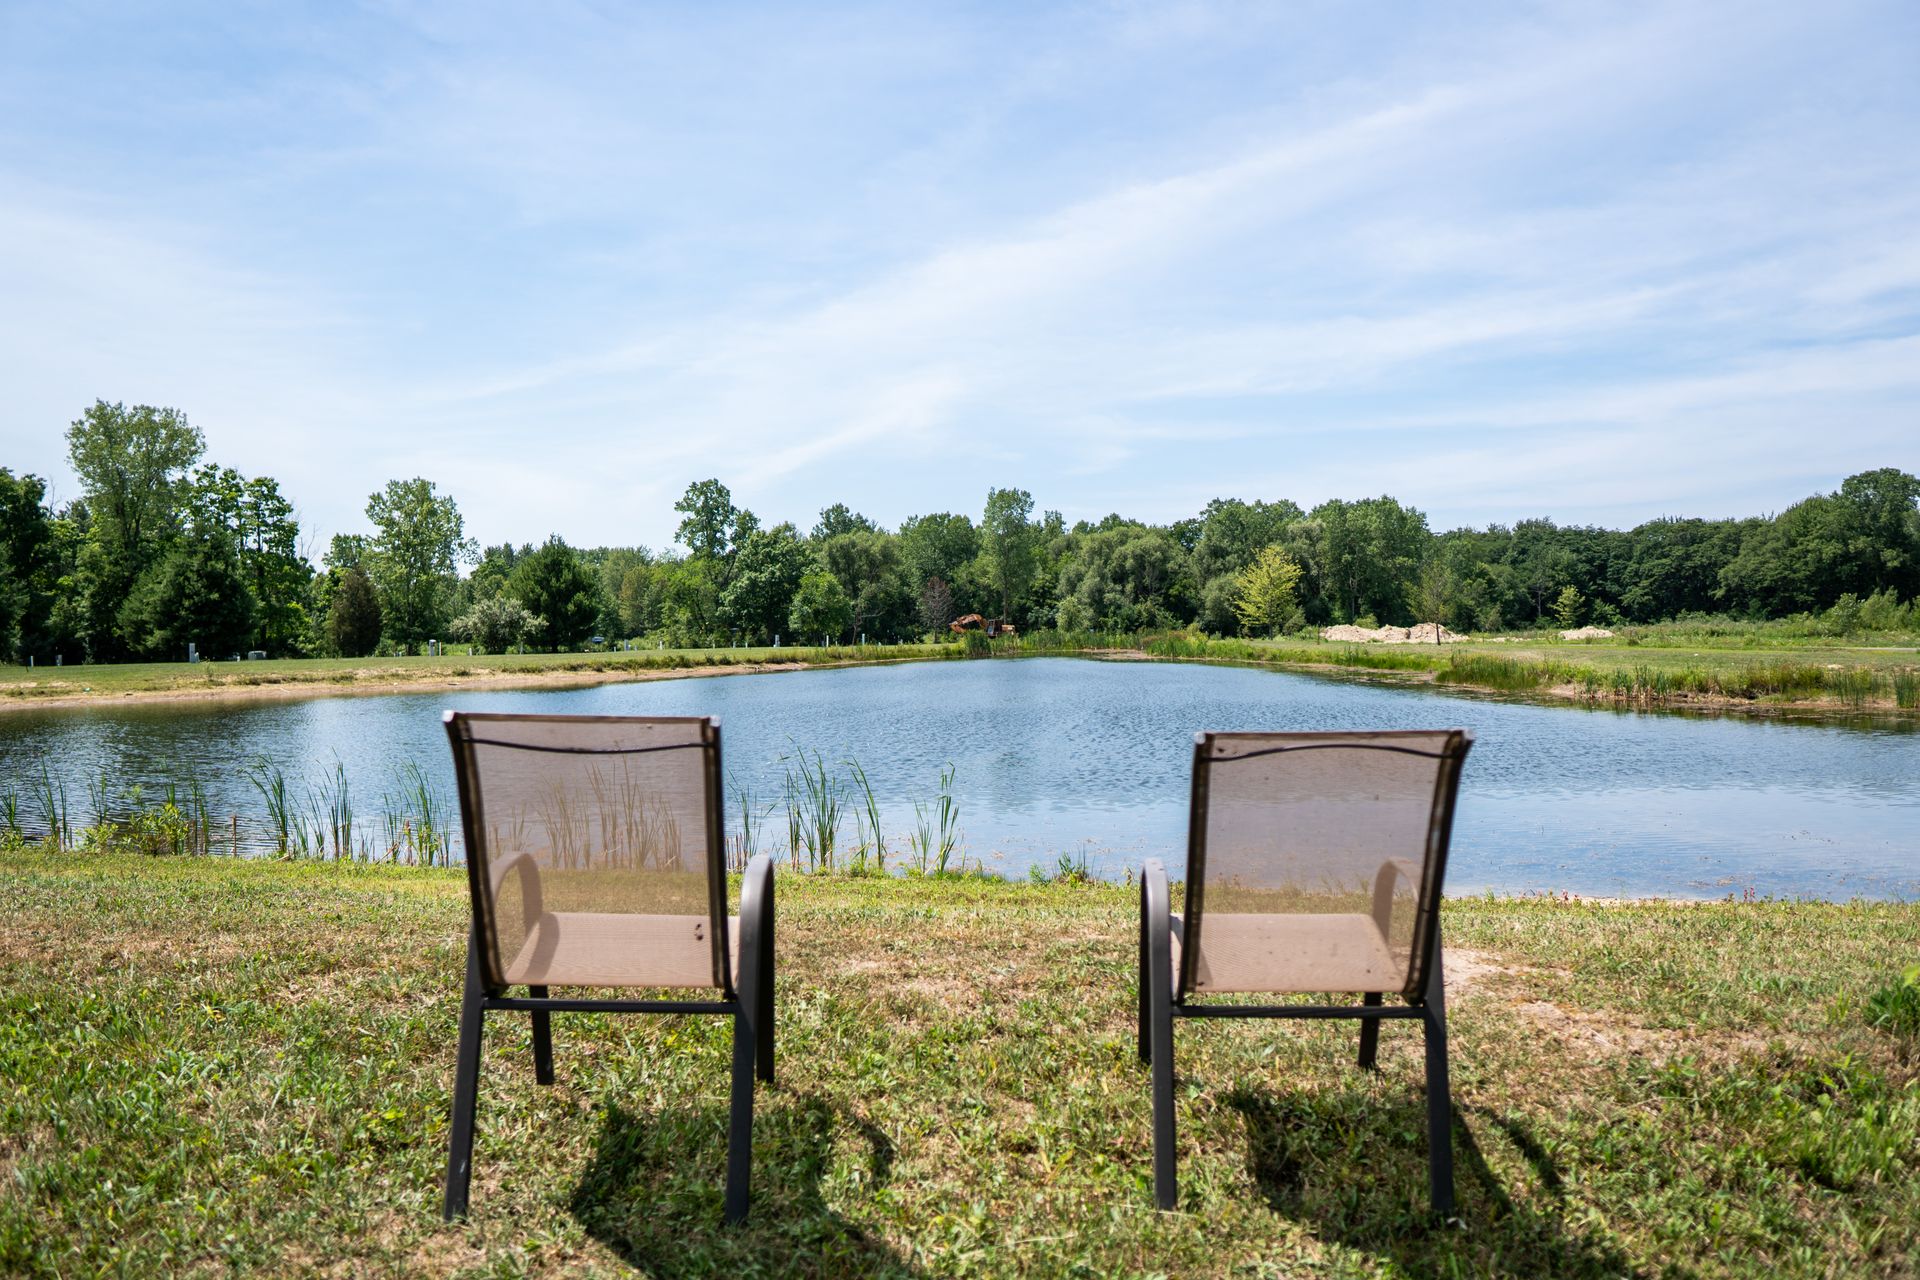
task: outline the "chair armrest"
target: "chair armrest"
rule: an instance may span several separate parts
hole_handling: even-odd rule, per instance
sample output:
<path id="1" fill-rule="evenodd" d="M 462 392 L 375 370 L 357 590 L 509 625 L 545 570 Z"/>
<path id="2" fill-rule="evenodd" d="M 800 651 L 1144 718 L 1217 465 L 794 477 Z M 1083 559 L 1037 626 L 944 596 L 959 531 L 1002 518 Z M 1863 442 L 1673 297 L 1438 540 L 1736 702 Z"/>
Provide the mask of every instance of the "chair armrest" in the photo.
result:
<path id="1" fill-rule="evenodd" d="M 748 981 L 757 981 L 764 949 L 772 944 L 774 893 L 773 887 L 774 863 L 770 854 L 759 854 L 750 860 L 743 876 L 739 918 L 739 959 L 735 985 L 738 990 Z"/>
<path id="2" fill-rule="evenodd" d="M 1142 891 L 1142 962 L 1147 967 L 1141 978 L 1143 991 L 1149 981 L 1167 980 L 1177 986 L 1171 977 L 1171 916 L 1169 883 L 1163 863 L 1157 859 L 1150 859 L 1143 864 L 1141 881 Z"/>
<path id="3" fill-rule="evenodd" d="M 1374 883 L 1372 915 L 1383 939 L 1388 938 L 1391 919 L 1395 875 L 1405 878 L 1411 886 L 1419 886 L 1420 868 L 1410 860 L 1402 858 L 1389 858 L 1383 862 L 1376 875 Z"/>
<path id="4" fill-rule="evenodd" d="M 490 864 L 492 890 L 497 901 L 500 886 L 510 872 L 518 874 L 520 884 L 524 927 L 531 933 L 545 914 L 539 866 L 533 856 L 518 851 Z"/>
<path id="5" fill-rule="evenodd" d="M 744 929 L 749 918 L 760 924 L 772 909 L 774 863 L 770 854 L 759 854 L 751 859 L 743 875 L 740 915 L 743 929 L 743 945 L 745 941 Z"/>

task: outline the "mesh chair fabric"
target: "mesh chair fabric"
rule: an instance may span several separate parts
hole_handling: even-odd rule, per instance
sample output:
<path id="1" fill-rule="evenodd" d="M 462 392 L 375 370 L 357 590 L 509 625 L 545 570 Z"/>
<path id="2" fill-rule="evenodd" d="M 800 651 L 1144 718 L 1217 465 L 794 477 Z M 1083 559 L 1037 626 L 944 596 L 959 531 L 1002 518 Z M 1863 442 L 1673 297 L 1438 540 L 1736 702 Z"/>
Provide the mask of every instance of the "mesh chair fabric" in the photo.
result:
<path id="1" fill-rule="evenodd" d="M 1180 991 L 1418 991 L 1424 977 L 1423 916 L 1437 900 L 1459 763 L 1472 739 L 1458 730 L 1314 734 L 1205 734 L 1197 741 L 1193 829 L 1189 858 L 1185 937 L 1198 943 L 1179 974 Z"/>
<path id="2" fill-rule="evenodd" d="M 731 986 L 718 787 L 718 725 L 708 719 L 476 715 L 450 715 L 475 903 L 489 979 L 497 985 Z"/>

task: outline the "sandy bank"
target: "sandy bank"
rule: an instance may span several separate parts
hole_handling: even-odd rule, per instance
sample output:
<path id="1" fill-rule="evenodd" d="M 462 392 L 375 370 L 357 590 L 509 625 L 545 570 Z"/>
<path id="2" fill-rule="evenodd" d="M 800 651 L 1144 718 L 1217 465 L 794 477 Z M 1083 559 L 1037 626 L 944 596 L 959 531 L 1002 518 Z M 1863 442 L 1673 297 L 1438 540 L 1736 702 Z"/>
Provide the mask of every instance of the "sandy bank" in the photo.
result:
<path id="1" fill-rule="evenodd" d="M 608 684 L 729 675 L 757 674 L 878 664 L 869 662 L 839 663 L 749 663 L 671 668 L 494 672 L 478 668 L 462 675 L 442 674 L 426 677 L 409 672 L 362 669 L 344 679 L 257 677 L 252 680 L 155 689 L 86 692 L 76 683 L 71 692 L 23 693 L 9 690 L 0 695 L 0 714 L 22 710 L 114 706 L 160 702 L 245 702 L 343 696 L 423 693 L 454 689 L 566 689 Z"/>

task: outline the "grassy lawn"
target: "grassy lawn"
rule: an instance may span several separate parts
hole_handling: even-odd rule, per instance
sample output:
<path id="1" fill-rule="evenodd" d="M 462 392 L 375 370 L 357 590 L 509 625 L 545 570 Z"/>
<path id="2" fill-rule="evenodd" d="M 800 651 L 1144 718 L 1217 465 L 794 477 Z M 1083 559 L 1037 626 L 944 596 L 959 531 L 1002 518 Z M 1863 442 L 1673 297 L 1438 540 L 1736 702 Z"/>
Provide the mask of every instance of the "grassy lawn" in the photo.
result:
<path id="1" fill-rule="evenodd" d="M 1151 1209 L 1147 1081 L 1132 1051 L 1134 894 L 1123 887 L 795 877 L 779 879 L 779 1085 L 762 1094 L 754 1147 L 755 1213 L 742 1231 L 720 1227 L 728 1040 L 721 1019 L 556 1015 L 557 1087 L 535 1086 L 524 1020 L 489 1020 L 471 1222 L 446 1228 L 437 1214 L 467 907 L 461 873 L 360 866 L 0 852 L 0 1273 L 31 1275 L 202 1273 L 799 1275 L 1912 1276 L 1920 1272 L 1920 1043 L 1868 1024 L 1874 998 L 1920 953 L 1920 906 L 1785 903 L 1615 906 L 1471 899 L 1448 904 L 1461 1225 L 1427 1221 L 1419 1035 L 1389 1023 L 1377 1077 L 1353 1069 L 1350 1024 L 1180 1024 L 1182 1211 Z"/>

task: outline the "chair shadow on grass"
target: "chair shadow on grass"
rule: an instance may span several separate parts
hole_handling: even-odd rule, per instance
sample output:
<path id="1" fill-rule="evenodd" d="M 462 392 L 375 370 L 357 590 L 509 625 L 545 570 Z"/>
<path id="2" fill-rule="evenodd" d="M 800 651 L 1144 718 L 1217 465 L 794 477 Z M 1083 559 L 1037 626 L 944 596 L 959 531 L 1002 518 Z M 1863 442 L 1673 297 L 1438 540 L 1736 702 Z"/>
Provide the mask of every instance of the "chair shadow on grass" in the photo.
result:
<path id="1" fill-rule="evenodd" d="M 910 1277 L 919 1274 L 896 1252 L 826 1205 L 820 1184 L 839 1158 L 856 1164 L 867 1193 L 885 1186 L 891 1176 L 894 1145 L 877 1127 L 814 1096 L 763 1099 L 754 1122 L 752 1208 L 746 1223 L 728 1228 L 722 1217 L 727 1119 L 726 1108 L 629 1110 L 614 1104 L 604 1114 L 594 1155 L 571 1196 L 570 1210 L 591 1237 L 649 1276 L 839 1276 Z"/>
<path id="2" fill-rule="evenodd" d="M 1389 1102 L 1349 1095 L 1299 1095 L 1242 1087 L 1223 1099 L 1245 1118 L 1250 1173 L 1263 1198 L 1276 1212 L 1312 1226 L 1321 1239 L 1391 1260 L 1404 1275 L 1425 1278 L 1467 1274 L 1508 1277 L 1614 1277 L 1643 1274 L 1611 1243 L 1585 1235 L 1565 1221 L 1562 1176 L 1543 1145 L 1518 1121 L 1453 1111 L 1457 1225 L 1440 1225 L 1429 1215 L 1425 1103 L 1416 1096 Z M 1498 1130 L 1521 1153 L 1538 1181 L 1535 1195 L 1516 1201 L 1489 1166 L 1474 1136 L 1475 1124 Z"/>

